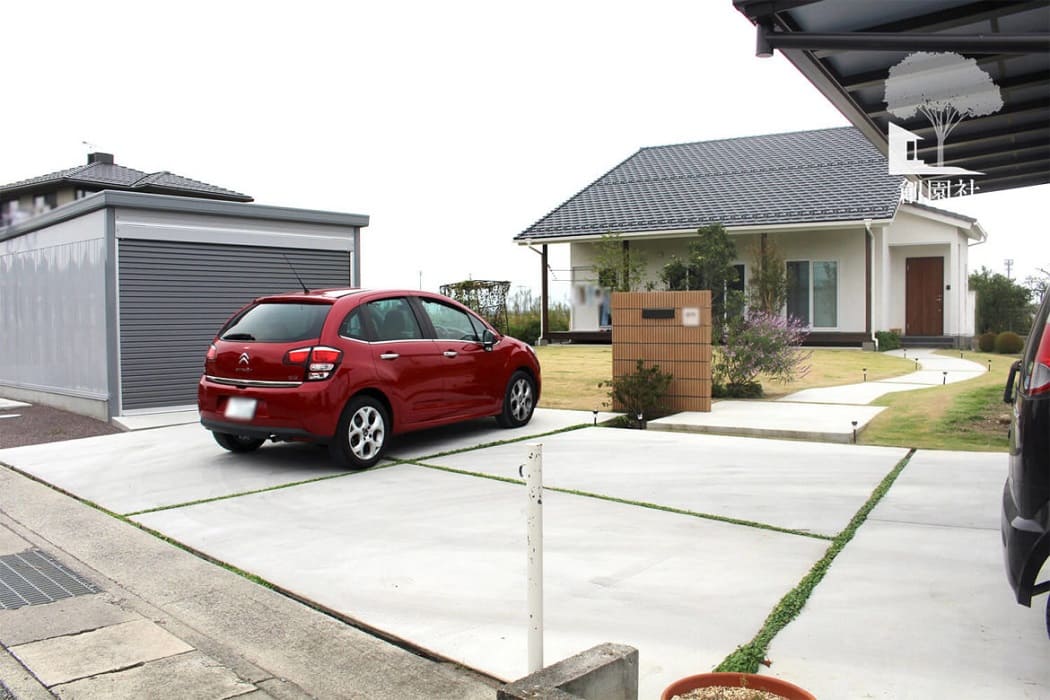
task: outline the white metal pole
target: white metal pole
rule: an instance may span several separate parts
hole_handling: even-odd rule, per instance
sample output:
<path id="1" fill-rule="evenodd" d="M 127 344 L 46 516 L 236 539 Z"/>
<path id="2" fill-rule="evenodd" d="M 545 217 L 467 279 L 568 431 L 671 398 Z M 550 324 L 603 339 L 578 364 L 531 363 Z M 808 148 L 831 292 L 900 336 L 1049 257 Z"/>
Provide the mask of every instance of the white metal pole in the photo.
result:
<path id="1" fill-rule="evenodd" d="M 528 457 L 525 469 L 525 479 L 528 499 L 527 524 L 528 586 L 527 600 L 529 617 L 528 648 L 528 673 L 533 673 L 543 668 L 543 548 L 542 515 L 542 444 L 529 444 L 528 449 Z"/>

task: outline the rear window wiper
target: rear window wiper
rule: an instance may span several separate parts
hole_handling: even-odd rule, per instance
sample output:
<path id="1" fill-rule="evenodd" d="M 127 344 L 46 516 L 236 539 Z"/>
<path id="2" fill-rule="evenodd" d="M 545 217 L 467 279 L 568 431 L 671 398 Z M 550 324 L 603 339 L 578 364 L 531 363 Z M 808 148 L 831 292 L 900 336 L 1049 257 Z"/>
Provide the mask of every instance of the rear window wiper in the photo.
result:
<path id="1" fill-rule="evenodd" d="M 226 335 L 222 336 L 221 340 L 235 340 L 254 341 L 255 337 L 248 333 L 231 333 Z"/>

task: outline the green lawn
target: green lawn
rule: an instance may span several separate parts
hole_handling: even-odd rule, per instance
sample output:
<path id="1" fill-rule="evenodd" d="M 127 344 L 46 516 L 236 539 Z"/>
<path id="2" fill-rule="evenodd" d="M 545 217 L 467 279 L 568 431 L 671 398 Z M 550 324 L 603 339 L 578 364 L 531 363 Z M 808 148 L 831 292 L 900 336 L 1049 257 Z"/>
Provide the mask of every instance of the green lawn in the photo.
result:
<path id="1" fill-rule="evenodd" d="M 968 352 L 963 356 L 987 368 L 990 359 L 992 369 L 971 380 L 919 390 L 889 394 L 875 400 L 872 404 L 888 407 L 868 425 L 858 440 L 863 444 L 890 445 L 932 449 L 1003 451 L 1007 449 L 1007 424 L 999 419 L 1008 416 L 1011 408 L 1001 400 L 1010 365 L 1017 359 L 1016 355 Z M 941 354 L 958 357 L 958 351 Z"/>
<path id="2" fill-rule="evenodd" d="M 963 356 L 987 368 L 990 359 L 992 370 L 970 380 L 926 389 L 889 394 L 872 403 L 887 407 L 860 436 L 860 443 L 936 449 L 981 450 L 1006 450 L 1006 427 L 999 418 L 1009 413 L 1009 407 L 1002 403 L 1002 392 L 1010 365 L 1017 356 L 965 352 Z M 598 388 L 598 383 L 611 379 L 612 351 L 609 345 L 552 345 L 536 348 L 544 372 L 540 407 L 584 410 L 607 409 L 607 390 Z M 776 398 L 802 389 L 862 382 L 866 369 L 868 381 L 907 374 L 915 369 L 914 361 L 878 353 L 849 350 L 820 349 L 812 351 L 807 376 L 786 385 L 763 382 L 767 398 Z M 958 357 L 960 351 L 944 351 L 947 356 Z"/>

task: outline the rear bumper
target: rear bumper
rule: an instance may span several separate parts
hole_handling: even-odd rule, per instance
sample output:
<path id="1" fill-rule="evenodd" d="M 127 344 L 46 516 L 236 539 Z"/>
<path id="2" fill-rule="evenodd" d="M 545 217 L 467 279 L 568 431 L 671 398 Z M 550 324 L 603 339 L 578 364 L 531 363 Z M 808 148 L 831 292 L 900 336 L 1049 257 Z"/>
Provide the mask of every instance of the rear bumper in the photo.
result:
<path id="1" fill-rule="evenodd" d="M 335 433 L 341 410 L 342 386 L 333 382 L 308 382 L 292 388 L 235 387 L 210 381 L 202 376 L 198 388 L 198 404 L 202 425 L 210 430 L 232 434 L 264 438 L 307 440 L 322 442 L 328 441 Z M 232 420 L 226 416 L 226 408 L 229 398 L 253 399 L 256 403 L 255 415 L 249 420 Z"/>
<path id="2" fill-rule="evenodd" d="M 1009 581 L 1018 602 L 1023 605 L 1030 606 L 1033 596 L 1050 592 L 1050 580 L 1039 582 L 1037 578 L 1044 564 L 1050 557 L 1050 510 L 1043 509 L 1041 518 L 1034 520 L 1021 518 L 1017 507 L 1014 503 L 1008 481 L 1004 488 L 1001 516 L 1001 531 L 1004 549 L 1004 561 Z"/>
<path id="3" fill-rule="evenodd" d="M 246 436 L 266 440 L 271 439 L 291 441 L 297 440 L 315 442 L 326 442 L 330 437 L 310 433 L 304 430 L 280 427 L 274 428 L 258 426 L 243 423 L 218 421 L 202 417 L 201 424 L 210 431 L 241 436 Z"/>

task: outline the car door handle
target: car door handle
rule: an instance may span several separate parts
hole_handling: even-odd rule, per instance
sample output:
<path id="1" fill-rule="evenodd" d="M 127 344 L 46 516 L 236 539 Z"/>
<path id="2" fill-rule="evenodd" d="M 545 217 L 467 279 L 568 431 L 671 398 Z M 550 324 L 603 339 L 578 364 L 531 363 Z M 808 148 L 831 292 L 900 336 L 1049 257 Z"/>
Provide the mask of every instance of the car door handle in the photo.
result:
<path id="1" fill-rule="evenodd" d="M 459 352 L 453 351 L 444 351 L 443 354 L 446 358 L 453 358 L 457 357 L 458 353 Z"/>
<path id="2" fill-rule="evenodd" d="M 385 360 L 395 360 L 399 358 L 399 353 L 383 353 L 380 355 L 380 359 Z"/>

